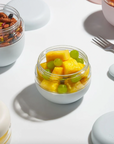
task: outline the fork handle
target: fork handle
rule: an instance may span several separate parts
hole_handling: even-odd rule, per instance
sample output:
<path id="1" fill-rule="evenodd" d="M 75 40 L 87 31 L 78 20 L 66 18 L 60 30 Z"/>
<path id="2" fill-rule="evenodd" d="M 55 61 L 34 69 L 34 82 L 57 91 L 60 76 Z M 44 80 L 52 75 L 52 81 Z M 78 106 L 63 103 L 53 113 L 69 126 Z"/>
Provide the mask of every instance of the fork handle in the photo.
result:
<path id="1" fill-rule="evenodd" d="M 110 48 L 106 50 L 109 51 L 114 52 L 114 45 L 112 45 L 109 47 Z"/>

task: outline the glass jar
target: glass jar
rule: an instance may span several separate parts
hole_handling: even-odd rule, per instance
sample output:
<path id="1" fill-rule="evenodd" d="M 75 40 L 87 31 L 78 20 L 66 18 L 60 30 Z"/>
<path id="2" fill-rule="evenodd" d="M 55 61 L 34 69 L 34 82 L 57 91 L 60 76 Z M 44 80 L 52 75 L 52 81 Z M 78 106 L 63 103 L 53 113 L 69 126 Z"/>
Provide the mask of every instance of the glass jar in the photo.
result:
<path id="1" fill-rule="evenodd" d="M 9 111 L 5 104 L 1 101 L 0 102 L 0 144 L 10 144 L 11 140 L 11 124 Z"/>
<path id="2" fill-rule="evenodd" d="M 36 84 L 42 88 L 43 89 L 49 92 L 54 93 L 58 93 L 58 88 L 61 83 L 67 87 L 67 91 L 64 93 L 68 94 L 71 93 L 75 93 L 83 89 L 89 84 L 91 76 L 91 68 L 88 59 L 87 55 L 80 49 L 72 46 L 68 46 L 62 45 L 64 46 L 56 46 L 49 48 L 48 48 L 41 53 L 38 58 L 37 63 L 35 70 L 35 76 Z M 46 55 L 48 52 L 55 51 L 61 51 L 63 50 L 68 50 L 69 52 L 69 53 L 73 50 L 77 50 L 79 53 L 79 58 L 81 58 L 85 61 L 84 62 L 83 64 L 70 57 L 68 60 L 69 61 L 63 61 L 64 65 L 64 67 L 63 65 L 63 71 L 67 70 L 71 72 L 68 74 L 59 74 L 59 70 L 62 68 L 59 69 L 58 67 L 58 72 L 55 73 L 53 72 L 54 70 L 51 71 L 51 73 L 44 69 L 47 69 Z M 65 67 L 66 65 L 66 68 L 64 68 Z M 67 65 L 68 63 L 68 67 Z M 76 72 L 73 72 L 74 71 Z"/>
<path id="3" fill-rule="evenodd" d="M 19 12 L 14 8 L 13 7 L 8 5 L 0 4 L 0 67 L 6 66 L 15 62 L 22 52 L 24 47 L 25 38 L 24 33 L 24 22 L 20 16 Z"/>

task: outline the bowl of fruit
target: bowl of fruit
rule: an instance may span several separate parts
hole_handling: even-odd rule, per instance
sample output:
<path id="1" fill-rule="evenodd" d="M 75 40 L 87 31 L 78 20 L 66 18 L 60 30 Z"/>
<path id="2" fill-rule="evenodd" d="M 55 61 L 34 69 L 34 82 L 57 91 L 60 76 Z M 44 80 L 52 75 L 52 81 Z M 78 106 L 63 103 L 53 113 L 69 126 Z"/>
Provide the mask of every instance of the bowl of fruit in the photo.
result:
<path id="1" fill-rule="evenodd" d="M 35 83 L 38 90 L 41 95 L 50 101 L 55 103 L 62 104 L 66 104 L 74 102 L 82 98 L 87 91 L 90 85 L 91 77 L 91 67 L 89 63 L 87 55 L 80 49 L 72 46 L 60 45 L 58 46 L 54 46 L 46 49 L 39 55 L 36 66 L 35 67 Z"/>

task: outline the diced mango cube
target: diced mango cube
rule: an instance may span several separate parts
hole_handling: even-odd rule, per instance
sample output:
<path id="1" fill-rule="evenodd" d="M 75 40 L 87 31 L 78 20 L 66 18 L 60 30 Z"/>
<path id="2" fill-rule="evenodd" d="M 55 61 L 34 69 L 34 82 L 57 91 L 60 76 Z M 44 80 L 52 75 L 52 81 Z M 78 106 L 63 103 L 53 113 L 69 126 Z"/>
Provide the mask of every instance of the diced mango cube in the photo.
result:
<path id="1" fill-rule="evenodd" d="M 84 66 L 83 64 L 77 62 L 75 59 L 71 58 L 68 60 L 63 62 L 64 74 L 71 74 L 81 70 Z"/>
<path id="2" fill-rule="evenodd" d="M 88 82 L 89 78 L 85 77 L 81 79 L 80 82 L 84 85 Z"/>
<path id="3" fill-rule="evenodd" d="M 70 55 L 68 50 L 62 50 L 60 51 L 51 51 L 46 54 L 46 58 L 47 62 L 55 60 L 56 58 L 60 58 L 62 61 L 67 60 L 70 58 Z"/>
<path id="4" fill-rule="evenodd" d="M 43 79 L 42 75 L 39 71 L 37 66 L 36 70 L 37 68 L 37 78 L 40 83 Z"/>
<path id="5" fill-rule="evenodd" d="M 85 65 L 81 63 L 78 63 L 78 65 L 80 68 L 80 70 L 84 68 Z"/>
<path id="6" fill-rule="evenodd" d="M 57 92 L 58 84 L 59 86 L 59 81 L 49 81 L 44 79 L 41 83 L 40 86 L 44 89 L 51 92 Z"/>
<path id="7" fill-rule="evenodd" d="M 82 78 L 86 77 L 84 78 L 88 77 L 90 71 L 90 67 L 89 66 L 85 72 L 80 72 L 82 73 L 81 76 Z"/>
<path id="8" fill-rule="evenodd" d="M 65 80 L 65 84 L 67 85 L 68 91 L 70 93 L 76 92 L 81 89 L 84 88 L 84 85 L 79 81 L 75 83 L 72 83 L 70 79 L 66 79 L 68 80 Z"/>
<path id="9" fill-rule="evenodd" d="M 52 74 L 63 75 L 63 67 L 54 67 L 53 72 L 52 70 Z M 52 80 L 58 80 L 63 78 L 60 76 L 54 76 L 54 75 L 49 78 Z"/>
<path id="10" fill-rule="evenodd" d="M 42 63 L 39 65 L 41 65 L 43 69 L 47 69 L 47 62 Z"/>
<path id="11" fill-rule="evenodd" d="M 38 80 L 40 81 L 44 80 L 43 79 L 42 75 L 38 69 L 38 66 L 37 68 Z M 39 64 L 41 65 L 43 69 L 47 69 L 47 63 L 46 62 Z"/>

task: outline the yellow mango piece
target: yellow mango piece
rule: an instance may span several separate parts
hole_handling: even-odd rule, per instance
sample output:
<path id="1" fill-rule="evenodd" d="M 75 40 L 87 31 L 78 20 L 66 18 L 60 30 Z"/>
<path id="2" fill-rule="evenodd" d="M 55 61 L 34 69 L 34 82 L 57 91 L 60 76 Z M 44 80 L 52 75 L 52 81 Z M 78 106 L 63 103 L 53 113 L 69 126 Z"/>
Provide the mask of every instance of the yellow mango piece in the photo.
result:
<path id="1" fill-rule="evenodd" d="M 59 58 L 63 61 L 68 60 L 70 57 L 69 51 L 67 50 L 62 50 L 60 51 L 51 51 L 46 54 L 46 58 L 47 62 L 55 60 L 57 58 Z"/>
<path id="2" fill-rule="evenodd" d="M 66 84 L 68 89 L 68 93 L 71 93 L 76 92 L 81 89 L 84 88 L 84 85 L 79 81 L 75 83 L 72 83 L 70 79 L 66 79 L 68 80 L 65 80 L 65 84 Z"/>
<path id="3" fill-rule="evenodd" d="M 90 70 L 90 68 L 89 65 L 87 69 L 84 73 L 82 70 L 81 74 L 82 72 L 81 76 L 82 78 L 86 77 L 84 78 L 88 77 Z"/>
<path id="4" fill-rule="evenodd" d="M 78 63 L 78 65 L 80 68 L 80 70 L 84 68 L 85 65 L 81 63 Z"/>
<path id="5" fill-rule="evenodd" d="M 54 67 L 53 72 L 52 70 L 52 74 L 63 75 L 63 67 Z M 53 80 L 58 80 L 63 78 L 60 76 L 50 76 L 50 79 Z"/>
<path id="6" fill-rule="evenodd" d="M 75 59 L 71 58 L 68 60 L 63 62 L 64 75 L 65 74 L 71 74 L 81 70 L 84 66 L 83 64 L 77 62 Z"/>
<path id="7" fill-rule="evenodd" d="M 39 71 L 37 67 L 37 78 L 40 83 L 43 79 L 42 75 Z"/>
<path id="8" fill-rule="evenodd" d="M 42 75 L 38 69 L 38 66 L 37 68 L 38 80 L 40 81 L 44 80 L 43 79 Z M 43 69 L 47 69 L 47 63 L 46 62 L 39 64 L 41 65 Z"/>
<path id="9" fill-rule="evenodd" d="M 59 81 L 49 81 L 44 79 L 40 84 L 41 87 L 46 90 L 52 92 L 57 92 L 58 84 L 59 86 Z"/>
<path id="10" fill-rule="evenodd" d="M 42 63 L 39 65 L 41 65 L 43 69 L 47 69 L 47 62 Z"/>
<path id="11" fill-rule="evenodd" d="M 80 82 L 84 85 L 88 82 L 89 78 L 85 77 L 81 79 Z"/>

